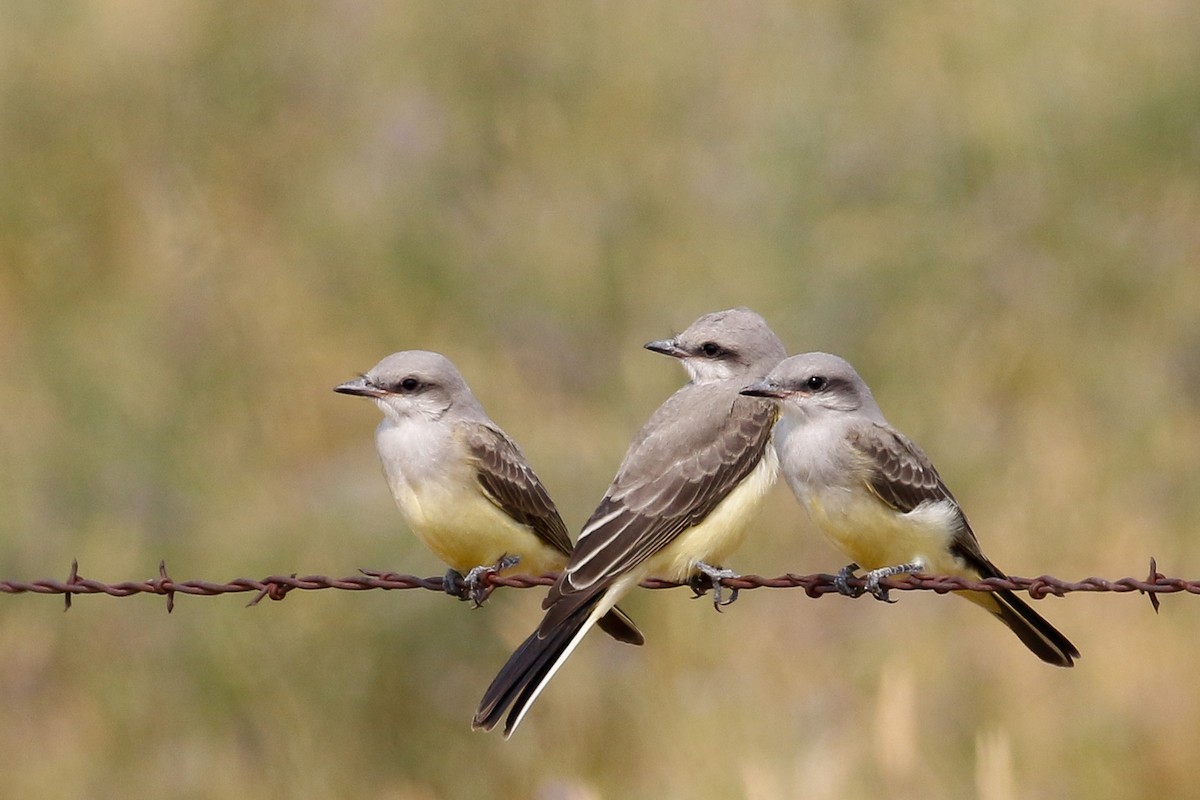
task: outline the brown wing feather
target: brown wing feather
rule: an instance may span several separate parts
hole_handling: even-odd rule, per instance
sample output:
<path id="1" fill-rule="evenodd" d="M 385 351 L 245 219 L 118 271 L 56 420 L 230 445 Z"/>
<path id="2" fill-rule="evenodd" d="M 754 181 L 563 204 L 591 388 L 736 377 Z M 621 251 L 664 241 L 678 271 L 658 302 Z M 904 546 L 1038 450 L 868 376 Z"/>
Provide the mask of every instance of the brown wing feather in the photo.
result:
<path id="1" fill-rule="evenodd" d="M 983 554 L 976 537 L 964 513 L 927 456 L 917 445 L 902 434 L 885 425 L 875 424 L 851 433 L 850 442 L 872 465 L 867 487 L 883 502 L 902 513 L 910 512 L 925 502 L 952 501 L 958 510 L 960 523 L 951 545 L 954 554 L 963 559 L 984 577 L 1004 577 L 1001 572 Z"/>
<path id="2" fill-rule="evenodd" d="M 886 426 L 875 424 L 859 429 L 850 434 L 851 445 L 867 458 L 872 467 L 868 484 L 871 491 L 889 506 L 903 513 L 908 513 L 924 502 L 935 502 L 953 498 L 932 463 L 920 448 L 900 433 Z"/>
<path id="3" fill-rule="evenodd" d="M 497 428 L 483 424 L 471 426 L 464 434 L 464 442 L 476 467 L 476 478 L 489 500 L 517 522 L 529 526 L 539 538 L 568 557 L 572 548 L 567 529 L 552 500 L 516 444 Z"/>

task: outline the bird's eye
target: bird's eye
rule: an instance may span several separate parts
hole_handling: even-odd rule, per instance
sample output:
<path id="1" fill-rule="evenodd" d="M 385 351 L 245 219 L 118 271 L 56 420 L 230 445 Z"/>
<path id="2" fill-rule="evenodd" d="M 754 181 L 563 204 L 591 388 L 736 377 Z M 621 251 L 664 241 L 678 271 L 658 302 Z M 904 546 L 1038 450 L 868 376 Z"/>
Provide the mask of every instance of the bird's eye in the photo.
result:
<path id="1" fill-rule="evenodd" d="M 716 357 L 722 354 L 723 350 L 719 345 L 714 342 L 709 341 L 702 344 L 700 349 L 705 356 L 712 358 Z"/>
<path id="2" fill-rule="evenodd" d="M 415 378 L 410 376 L 403 379 L 399 384 L 400 389 L 406 392 L 413 392 L 420 386 L 420 382 Z"/>
<path id="3" fill-rule="evenodd" d="M 827 384 L 827 380 L 823 377 L 814 375 L 808 378 L 804 385 L 811 391 L 819 391 L 825 388 Z"/>

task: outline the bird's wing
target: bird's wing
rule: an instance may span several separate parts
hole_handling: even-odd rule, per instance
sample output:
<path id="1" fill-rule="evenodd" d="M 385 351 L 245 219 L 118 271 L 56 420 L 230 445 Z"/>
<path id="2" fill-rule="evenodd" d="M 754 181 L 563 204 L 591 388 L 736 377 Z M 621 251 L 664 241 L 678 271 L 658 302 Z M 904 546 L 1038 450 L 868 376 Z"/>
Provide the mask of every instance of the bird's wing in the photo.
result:
<path id="1" fill-rule="evenodd" d="M 502 431 L 491 425 L 481 423 L 468 425 L 463 433 L 463 440 L 476 471 L 476 479 L 490 501 L 514 520 L 531 528 L 538 537 L 563 554 L 569 556 L 572 548 L 566 527 L 548 493 L 516 444 Z"/>
<path id="2" fill-rule="evenodd" d="M 925 453 L 906 436 L 886 425 L 872 424 L 850 432 L 849 439 L 851 445 L 866 461 L 869 467 L 868 488 L 881 501 L 901 513 L 909 513 L 924 503 L 948 501 L 953 504 L 960 521 L 950 546 L 954 552 L 986 577 L 1003 575 L 983 554 L 973 530 L 954 497 Z"/>

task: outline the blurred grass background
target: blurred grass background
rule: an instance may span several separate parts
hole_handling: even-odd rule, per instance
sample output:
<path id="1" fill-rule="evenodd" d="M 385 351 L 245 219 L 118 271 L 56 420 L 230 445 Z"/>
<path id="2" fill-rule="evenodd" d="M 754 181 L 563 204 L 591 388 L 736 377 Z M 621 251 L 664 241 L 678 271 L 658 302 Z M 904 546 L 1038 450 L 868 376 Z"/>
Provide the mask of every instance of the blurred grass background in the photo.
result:
<path id="1" fill-rule="evenodd" d="M 1151 554 L 1169 575 L 1200 576 L 1200 59 L 1200 10 L 1191 2 L 687 4 L 193 3 L 177 0 L 4 2 L 0 26 L 0 577 L 63 577 L 73 556 L 86 576 L 112 581 L 153 576 L 163 557 L 177 579 L 350 572 L 361 566 L 437 575 L 443 569 L 401 526 L 370 443 L 377 410 L 329 391 L 394 349 L 435 348 L 456 361 L 493 417 L 518 439 L 576 531 L 602 493 L 633 433 L 684 375 L 640 346 L 718 308 L 747 304 L 765 315 L 792 351 L 833 350 L 857 364 L 893 422 L 924 445 L 968 511 L 990 556 L 1014 574 L 1141 576 Z M 1050 670 L 968 603 L 912 592 L 891 605 L 759 590 L 718 616 L 683 592 L 641 593 L 627 604 L 650 640 L 640 651 L 591 636 L 556 678 L 513 741 L 469 731 L 471 711 L 495 671 L 539 617 L 540 592 L 500 592 L 479 612 L 432 593 L 318 593 L 246 610 L 243 598 L 183 599 L 168 618 L 159 599 L 81 598 L 65 616 L 57 598 L 0 597 L 0 783 L 6 796 L 304 796 L 597 798 L 602 797 L 1177 797 L 1194 785 L 1200 740 L 1200 606 L 1171 597 L 1158 617 L 1136 596 L 1076 596 L 1037 604 L 1084 652 L 1077 670 Z M 842 565 L 781 485 L 733 566 L 746 573 L 831 571 Z"/>

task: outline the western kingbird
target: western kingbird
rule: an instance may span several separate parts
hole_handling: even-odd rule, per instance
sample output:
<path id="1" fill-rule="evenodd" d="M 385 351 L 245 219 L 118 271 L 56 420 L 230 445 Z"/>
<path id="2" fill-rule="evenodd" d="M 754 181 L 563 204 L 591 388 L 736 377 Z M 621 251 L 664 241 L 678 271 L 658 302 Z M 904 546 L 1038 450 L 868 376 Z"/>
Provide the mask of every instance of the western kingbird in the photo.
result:
<path id="1" fill-rule="evenodd" d="M 922 449 L 888 424 L 867 385 L 847 361 L 827 353 L 810 353 L 785 359 L 763 380 L 742 390 L 745 395 L 777 399 L 782 409 L 773 440 L 785 479 L 818 528 L 854 561 L 839 573 L 841 590 L 848 592 L 845 580 L 859 567 L 866 569 L 866 587 L 879 599 L 887 599 L 887 591 L 878 585 L 881 578 L 914 571 L 979 579 L 1007 577 L 984 555 L 965 514 Z M 1056 666 L 1071 667 L 1080 654 L 1070 641 L 1010 590 L 1002 589 L 993 593 L 959 592 L 997 617 L 1040 659 Z"/>
<path id="2" fill-rule="evenodd" d="M 551 498 L 517 446 L 486 414 L 456 367 L 446 357 L 433 352 L 414 350 L 391 354 L 362 376 L 334 388 L 335 392 L 372 398 L 385 416 L 375 431 L 375 442 L 387 482 L 405 521 L 422 543 L 450 567 L 445 583 L 448 593 L 464 573 L 466 593 L 479 603 L 478 576 L 487 571 L 511 573 L 519 566 L 522 572 L 534 575 L 563 568 L 572 549 L 567 530 Z M 619 641 L 643 644 L 641 633 L 618 608 L 600 621 L 600 627 Z"/>
<path id="3" fill-rule="evenodd" d="M 717 604 L 720 600 L 718 579 L 734 574 L 719 567 L 741 542 L 747 523 L 777 476 L 777 460 L 768 443 L 778 411 L 772 402 L 739 396 L 742 386 L 765 375 L 786 354 L 782 344 L 758 314 L 742 308 L 704 315 L 675 338 L 647 343 L 647 349 L 679 358 L 692 380 L 661 404 L 632 442 L 609 489 L 583 529 L 571 559 L 543 603 L 546 613 L 537 630 L 515 651 L 485 693 L 473 721 L 474 728 L 492 730 L 510 706 L 503 730 L 510 736 L 540 692 L 590 628 L 624 594 L 649 575 L 680 581 L 701 572 L 711 579 Z"/>

